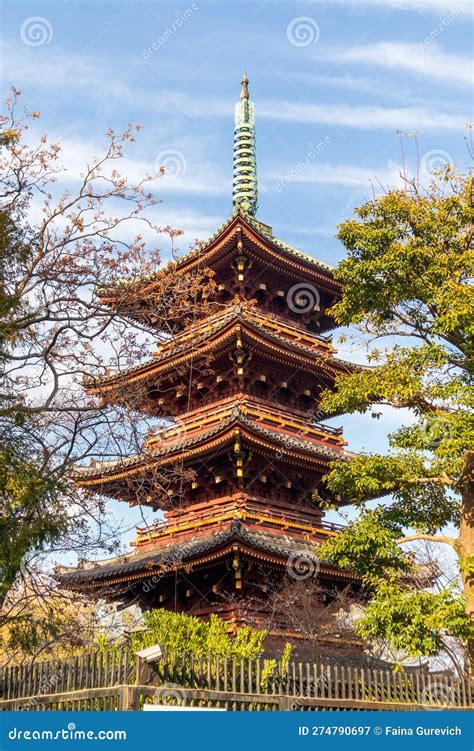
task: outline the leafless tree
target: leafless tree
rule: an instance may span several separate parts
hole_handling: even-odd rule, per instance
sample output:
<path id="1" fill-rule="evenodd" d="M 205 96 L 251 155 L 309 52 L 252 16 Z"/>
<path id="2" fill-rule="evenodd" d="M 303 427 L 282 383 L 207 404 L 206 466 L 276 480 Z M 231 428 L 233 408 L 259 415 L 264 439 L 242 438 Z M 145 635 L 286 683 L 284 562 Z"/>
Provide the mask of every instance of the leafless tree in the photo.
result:
<path id="1" fill-rule="evenodd" d="M 149 430 L 156 428 L 158 419 L 138 411 L 143 399 L 137 386 L 130 389 L 118 406 L 88 395 L 83 380 L 134 365 L 150 353 L 157 340 L 150 326 L 133 318 L 133 308 L 146 305 L 154 310 L 153 328 L 165 340 L 182 318 L 190 320 L 207 309 L 207 292 L 213 285 L 207 270 L 187 276 L 174 275 L 172 265 L 161 274 L 161 253 L 154 245 L 161 236 L 174 244 L 181 231 L 158 225 L 154 219 L 159 201 L 153 190 L 153 182 L 159 175 L 146 176 L 136 185 L 118 173 L 118 165 L 126 147 L 131 147 L 141 126 L 130 126 L 120 135 L 107 131 L 103 156 L 89 160 L 80 177 L 71 179 L 61 165 L 61 148 L 43 136 L 32 145 L 27 127 L 40 113 L 18 113 L 21 93 L 13 88 L 0 123 L 1 154 L 0 162 L 0 362 L 2 377 L 0 400 L 0 530 L 4 542 L 0 556 L 1 603 L 16 580 L 38 571 L 37 554 L 74 551 L 83 558 L 99 550 L 109 553 L 117 549 L 120 530 L 107 522 L 104 497 L 82 492 L 75 483 L 71 467 L 94 459 L 118 461 L 141 450 Z M 181 472 L 177 466 L 166 475 L 155 474 L 156 492 L 163 492 L 170 485 L 170 472 Z M 114 290 L 113 305 L 103 290 Z"/>

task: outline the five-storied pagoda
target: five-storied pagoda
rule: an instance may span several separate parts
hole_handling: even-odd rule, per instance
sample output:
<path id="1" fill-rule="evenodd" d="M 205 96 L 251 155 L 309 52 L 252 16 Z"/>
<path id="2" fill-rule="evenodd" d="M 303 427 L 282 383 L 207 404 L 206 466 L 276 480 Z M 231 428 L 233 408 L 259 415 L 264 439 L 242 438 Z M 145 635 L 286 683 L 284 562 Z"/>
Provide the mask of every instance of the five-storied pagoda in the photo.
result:
<path id="1" fill-rule="evenodd" d="M 82 562 L 77 569 L 63 568 L 60 577 L 64 586 L 128 604 L 137 602 L 143 609 L 165 608 L 205 618 L 214 612 L 232 624 L 266 625 L 273 591 L 289 580 L 318 576 L 326 602 L 335 591 L 358 584 L 351 573 L 318 562 L 314 551 L 335 529 L 325 522 L 315 496 L 330 498 L 322 480 L 331 461 L 347 458 L 342 431 L 317 423 L 319 392 L 333 386 L 335 375 L 351 366 L 337 358 L 328 334 L 335 322 L 327 310 L 340 295 L 341 287 L 330 267 L 275 238 L 270 227 L 255 219 L 257 203 L 254 108 L 248 97 L 248 80 L 244 74 L 240 103 L 236 105 L 232 215 L 210 239 L 174 264 L 173 274 L 184 275 L 204 266 L 214 271 L 216 314 L 203 316 L 186 328 L 184 321 L 148 362 L 128 370 L 108 375 L 88 390 L 109 403 L 120 403 L 120 395 L 140 384 L 143 413 L 170 417 L 170 426 L 149 436 L 143 452 L 120 462 L 95 462 L 92 467 L 80 468 L 78 484 L 89 491 L 165 511 L 165 522 L 139 529 L 131 553 L 99 562 Z M 147 325 L 153 325 L 153 298 L 144 294 L 142 309 L 129 314 Z M 153 478 L 168 470 L 168 490 L 157 490 Z M 290 636 L 288 624 L 274 624 L 273 633 Z"/>

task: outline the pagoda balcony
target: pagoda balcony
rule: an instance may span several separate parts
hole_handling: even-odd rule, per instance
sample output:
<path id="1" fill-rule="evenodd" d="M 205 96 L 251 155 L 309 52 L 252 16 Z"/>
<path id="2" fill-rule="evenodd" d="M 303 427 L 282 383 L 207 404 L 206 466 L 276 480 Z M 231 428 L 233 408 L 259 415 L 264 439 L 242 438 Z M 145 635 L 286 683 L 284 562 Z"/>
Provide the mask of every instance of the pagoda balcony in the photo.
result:
<path id="1" fill-rule="evenodd" d="M 178 422 L 148 437 L 143 453 L 124 461 L 108 463 L 98 463 L 89 468 L 78 468 L 77 474 L 80 485 L 126 501 L 133 505 L 144 503 L 163 510 L 184 507 L 203 501 L 203 495 L 215 499 L 236 489 L 245 490 L 252 486 L 257 493 L 270 495 L 274 502 L 299 504 L 311 488 L 316 487 L 334 459 L 348 459 L 341 429 L 329 428 L 307 419 L 307 415 L 277 407 L 267 401 L 239 393 L 236 397 L 184 414 Z M 279 473 L 269 470 L 276 457 L 279 464 Z"/>
<path id="2" fill-rule="evenodd" d="M 203 320 L 199 320 L 191 327 L 160 345 L 155 352 L 154 356 L 162 356 L 169 353 L 174 355 L 191 342 L 195 345 L 196 341 L 200 340 L 203 334 L 207 337 L 216 327 L 222 327 L 228 318 L 237 317 L 256 322 L 290 341 L 296 341 L 310 348 L 323 353 L 335 352 L 330 335 L 326 336 L 310 331 L 303 325 L 289 320 L 280 314 L 268 310 L 258 305 L 257 301 L 251 300 L 246 302 L 240 301 L 234 301 L 225 306 L 224 310 L 220 309 L 215 315 L 208 316 Z"/>
<path id="3" fill-rule="evenodd" d="M 187 532 L 191 529 L 196 531 L 210 525 L 216 525 L 215 513 L 194 521 L 191 514 L 185 512 L 181 521 L 177 521 L 173 519 L 157 523 L 147 527 L 136 527 L 137 539 L 130 544 L 135 547 L 151 544 L 159 538 L 177 535 Z M 301 513 L 280 513 L 273 507 L 268 513 L 267 519 L 277 522 L 287 528 L 301 526 Z M 336 534 L 344 529 L 345 525 L 321 520 L 312 527 L 312 531 L 321 531 Z M 236 518 L 235 512 L 228 512 L 228 518 Z M 244 511 L 241 518 L 247 518 Z M 310 525 L 306 525 L 304 529 L 309 529 Z M 262 512 L 260 516 L 265 519 Z"/>
<path id="4" fill-rule="evenodd" d="M 239 303 L 182 334 L 160 348 L 153 358 L 140 365 L 122 372 L 112 373 L 89 384 L 87 388 L 89 394 L 98 396 L 104 404 L 119 404 L 156 417 L 180 415 L 243 391 L 255 397 L 271 398 L 283 408 L 293 408 L 308 413 L 312 405 L 317 405 L 322 388 L 332 388 L 338 374 L 350 371 L 357 367 L 335 357 L 332 345 L 291 324 L 277 322 L 253 305 Z"/>
<path id="5" fill-rule="evenodd" d="M 146 442 L 146 449 L 151 452 L 160 451 L 160 447 L 198 435 L 203 431 L 210 429 L 228 419 L 234 414 L 242 414 L 260 426 L 270 428 L 289 436 L 300 436 L 306 439 L 320 442 L 336 448 L 342 448 L 346 443 L 342 436 L 342 429 L 323 425 L 308 418 L 307 414 L 275 406 L 264 399 L 249 396 L 240 392 L 234 396 L 211 404 L 207 410 L 201 408 L 182 414 L 177 424 L 170 425 L 156 432 L 151 431 Z"/>
<path id="6" fill-rule="evenodd" d="M 251 303 L 237 303 L 227 306 L 224 311 L 220 310 L 217 314 L 197 323 L 186 331 L 161 344 L 153 354 L 151 359 L 141 364 L 123 371 L 108 369 L 100 378 L 89 376 L 84 377 L 84 384 L 90 393 L 103 392 L 108 386 L 121 381 L 131 383 L 147 369 L 152 368 L 159 362 L 174 359 L 183 353 L 187 353 L 191 349 L 195 353 L 200 344 L 207 343 L 210 338 L 234 320 L 252 323 L 272 333 L 288 344 L 297 344 L 307 350 L 326 356 L 331 356 L 337 350 L 332 346 L 330 337 L 324 337 L 308 331 L 305 327 L 292 323 L 280 316 L 274 314 L 268 315 L 266 311 Z"/>
<path id="7" fill-rule="evenodd" d="M 289 418 L 293 417 L 314 429 L 329 435 L 340 436 L 343 434 L 343 428 L 327 425 L 313 419 L 308 415 L 308 412 L 300 409 L 283 406 L 267 399 L 245 393 L 241 389 L 237 389 L 234 393 L 227 397 L 217 401 L 213 398 L 207 403 L 201 403 L 199 407 L 188 411 L 183 411 L 180 415 L 179 422 L 182 430 L 186 422 L 204 414 L 203 406 L 213 407 L 208 412 L 214 412 L 218 409 L 226 406 L 230 404 L 234 405 L 240 402 L 248 402 L 256 406 L 259 406 L 267 412 L 279 415 L 283 414 Z M 158 431 L 149 430 L 149 437 L 160 434 L 172 429 L 173 425 L 168 427 L 164 427 Z"/>

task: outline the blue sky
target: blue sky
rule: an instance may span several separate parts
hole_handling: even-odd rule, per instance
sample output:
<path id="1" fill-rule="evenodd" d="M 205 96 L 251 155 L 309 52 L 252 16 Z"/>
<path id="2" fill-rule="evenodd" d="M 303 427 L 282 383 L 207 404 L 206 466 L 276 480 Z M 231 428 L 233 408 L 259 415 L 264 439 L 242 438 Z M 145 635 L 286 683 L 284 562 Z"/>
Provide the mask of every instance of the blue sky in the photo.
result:
<path id="1" fill-rule="evenodd" d="M 175 2 L 99 2 L 3 2 L 5 83 L 11 80 L 24 91 L 25 103 L 41 113 L 41 129 L 63 142 L 65 153 L 76 167 L 101 147 L 103 133 L 110 125 L 118 131 L 129 122 L 140 122 L 145 128 L 131 156 L 137 173 L 153 170 L 157 156 L 179 151 L 179 176 L 162 179 L 156 190 L 165 202 L 158 208 L 161 221 L 187 230 L 186 239 L 207 236 L 230 211 L 233 111 L 243 67 L 249 71 L 251 96 L 256 105 L 260 196 L 259 218 L 272 225 L 279 237 L 334 264 L 343 253 L 334 237 L 335 225 L 371 194 L 371 181 L 388 185 L 397 180 L 400 162 L 399 129 L 405 134 L 408 160 L 414 162 L 414 145 L 408 134 L 418 131 L 421 157 L 434 151 L 459 163 L 465 162 L 464 125 L 470 118 L 469 94 L 470 16 L 471 2 L 427 0 L 390 0 L 314 2 L 258 2 L 206 0 Z M 28 38 L 28 20 L 39 16 L 40 36 Z M 295 181 L 283 180 L 305 158 L 308 164 Z M 306 157 L 321 140 L 324 144 L 316 158 Z"/>
<path id="2" fill-rule="evenodd" d="M 131 176 L 152 172 L 157 162 L 170 166 L 170 174 L 157 181 L 156 192 L 164 201 L 155 209 L 155 223 L 184 229 L 183 250 L 193 238 L 206 239 L 231 211 L 231 176 L 234 103 L 238 100 L 242 71 L 246 67 L 250 80 L 250 93 L 256 108 L 260 205 L 257 217 L 271 226 L 277 236 L 333 265 L 343 257 L 343 249 L 334 237 L 336 225 L 376 191 L 399 181 L 401 157 L 399 131 L 404 134 L 407 165 L 415 170 L 415 131 L 418 135 L 422 179 L 428 180 L 432 169 L 450 160 L 464 168 L 468 157 L 464 126 L 470 119 L 471 0 L 329 0 L 325 2 L 206 0 L 175 2 L 93 1 L 31 2 L 3 1 L 3 88 L 13 83 L 24 92 L 25 105 L 42 113 L 39 128 L 61 143 L 72 181 L 91 154 L 99 153 L 109 126 L 120 132 L 131 121 L 144 127 L 124 166 Z M 381 449 L 387 431 L 398 425 L 401 418 L 388 411 L 383 422 L 364 417 L 340 418 L 352 449 Z M 168 251 L 165 241 L 159 238 L 165 256 Z"/>

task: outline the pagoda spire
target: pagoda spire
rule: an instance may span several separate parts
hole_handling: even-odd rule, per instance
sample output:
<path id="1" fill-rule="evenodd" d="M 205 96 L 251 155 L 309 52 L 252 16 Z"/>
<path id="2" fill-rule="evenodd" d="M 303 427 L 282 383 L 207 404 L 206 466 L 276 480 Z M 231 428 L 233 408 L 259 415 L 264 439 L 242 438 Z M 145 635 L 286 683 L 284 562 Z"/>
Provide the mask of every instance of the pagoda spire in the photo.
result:
<path id="1" fill-rule="evenodd" d="M 245 71 L 240 85 L 242 85 L 240 99 L 235 108 L 235 119 L 233 165 L 233 201 L 234 207 L 240 206 L 247 214 L 255 215 L 258 204 L 258 194 L 256 160 L 254 104 L 249 100 L 248 79 Z"/>

